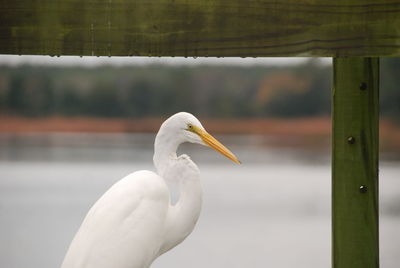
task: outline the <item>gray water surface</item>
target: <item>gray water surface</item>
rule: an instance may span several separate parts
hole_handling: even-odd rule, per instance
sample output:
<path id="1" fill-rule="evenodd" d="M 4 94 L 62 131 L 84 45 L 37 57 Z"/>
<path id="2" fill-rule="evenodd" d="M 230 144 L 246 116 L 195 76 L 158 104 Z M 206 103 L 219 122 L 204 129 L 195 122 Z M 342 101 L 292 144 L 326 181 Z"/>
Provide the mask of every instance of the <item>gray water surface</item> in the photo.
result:
<path id="1" fill-rule="evenodd" d="M 331 267 L 331 190 L 329 144 L 321 149 L 298 147 L 275 147 L 273 138 L 254 136 L 224 136 L 218 138 L 237 154 L 243 164 L 235 165 L 213 151 L 196 145 L 181 146 L 180 151 L 189 154 L 201 169 L 204 197 L 202 214 L 194 232 L 179 246 L 157 259 L 152 268 L 168 268 L 187 267 L 196 268 L 245 267 L 310 268 Z M 152 169 L 152 144 L 155 136 L 151 134 L 37 134 L 23 135 L 1 134 L 0 142 L 0 267 L 15 268 L 46 268 L 59 267 L 70 242 L 89 208 L 112 184 L 127 174 L 140 169 Z M 381 268 L 397 268 L 400 261 L 400 162 L 390 162 L 382 161 L 380 171 L 380 202 Z"/>

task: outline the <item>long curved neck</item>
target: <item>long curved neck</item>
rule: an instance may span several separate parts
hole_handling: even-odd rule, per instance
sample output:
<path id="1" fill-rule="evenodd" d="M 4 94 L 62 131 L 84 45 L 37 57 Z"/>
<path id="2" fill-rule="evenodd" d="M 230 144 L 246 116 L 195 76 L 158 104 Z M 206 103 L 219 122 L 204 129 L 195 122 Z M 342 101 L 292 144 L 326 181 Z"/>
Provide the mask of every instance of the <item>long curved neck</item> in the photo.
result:
<path id="1" fill-rule="evenodd" d="M 154 150 L 153 162 L 158 174 L 159 174 L 162 178 L 164 174 L 170 163 L 168 162 L 172 159 L 176 159 L 177 157 L 176 152 L 179 146 L 182 142 L 171 134 L 166 127 L 162 126 L 157 134 L 155 139 Z"/>
<path id="2" fill-rule="evenodd" d="M 184 155 L 177 157 L 176 153 L 177 149 L 182 142 L 176 135 L 171 135 L 165 128 L 161 127 L 155 141 L 155 150 L 153 160 L 158 174 L 167 181 L 175 182 L 179 184 L 179 200 L 174 206 L 170 205 L 167 218 L 164 242 L 159 253 L 160 255 L 165 252 L 174 247 L 184 240 L 192 231 L 198 219 L 201 210 L 202 198 L 202 192 L 198 168 L 190 159 L 188 156 Z"/>

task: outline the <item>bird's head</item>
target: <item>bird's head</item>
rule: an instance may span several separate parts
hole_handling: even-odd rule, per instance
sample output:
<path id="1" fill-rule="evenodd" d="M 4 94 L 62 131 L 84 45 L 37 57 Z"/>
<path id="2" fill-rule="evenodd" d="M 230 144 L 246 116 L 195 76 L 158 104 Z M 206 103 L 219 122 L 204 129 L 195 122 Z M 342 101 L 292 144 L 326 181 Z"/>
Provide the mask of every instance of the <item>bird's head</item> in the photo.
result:
<path id="1" fill-rule="evenodd" d="M 234 162 L 240 164 L 240 162 L 234 154 L 222 144 L 211 135 L 207 132 L 200 122 L 196 117 L 189 113 L 184 112 L 180 112 L 170 117 L 166 122 L 171 131 L 174 129 L 176 137 L 184 142 L 188 142 L 195 143 L 211 147 Z"/>

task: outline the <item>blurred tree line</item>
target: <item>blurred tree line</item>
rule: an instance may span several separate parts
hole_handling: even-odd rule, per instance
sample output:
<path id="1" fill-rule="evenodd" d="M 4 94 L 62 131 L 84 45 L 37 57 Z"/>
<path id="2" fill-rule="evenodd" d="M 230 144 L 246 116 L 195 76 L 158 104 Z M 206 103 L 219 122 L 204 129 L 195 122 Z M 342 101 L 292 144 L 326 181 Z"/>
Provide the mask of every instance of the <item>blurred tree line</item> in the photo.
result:
<path id="1" fill-rule="evenodd" d="M 304 64 L 281 67 L 251 66 L 175 66 L 153 65 L 116 67 L 106 66 L 92 68 L 76 67 L 0 66 L 0 112 L 4 114 L 35 117 L 55 115 L 72 116 L 125 117 L 143 117 L 164 116 L 180 111 L 188 111 L 204 117 L 304 117 L 329 115 L 330 109 L 331 67 L 319 64 L 318 60 L 312 59 Z M 383 114 L 397 119 L 400 115 L 400 90 L 397 86 L 399 79 L 400 61 L 396 59 L 383 59 L 382 64 L 382 87 L 381 98 Z"/>

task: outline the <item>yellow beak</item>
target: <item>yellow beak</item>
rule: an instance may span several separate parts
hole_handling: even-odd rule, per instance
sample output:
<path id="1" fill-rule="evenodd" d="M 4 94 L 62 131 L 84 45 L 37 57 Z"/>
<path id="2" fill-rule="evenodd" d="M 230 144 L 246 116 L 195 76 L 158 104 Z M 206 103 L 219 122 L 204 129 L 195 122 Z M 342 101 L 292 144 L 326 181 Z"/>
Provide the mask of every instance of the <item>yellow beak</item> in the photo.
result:
<path id="1" fill-rule="evenodd" d="M 200 137 L 204 142 L 206 144 L 226 157 L 238 164 L 242 164 L 241 163 L 233 153 L 217 140 L 215 138 L 205 131 L 197 127 L 193 126 L 192 127 L 192 128 L 188 130 L 191 131 L 200 136 Z"/>

